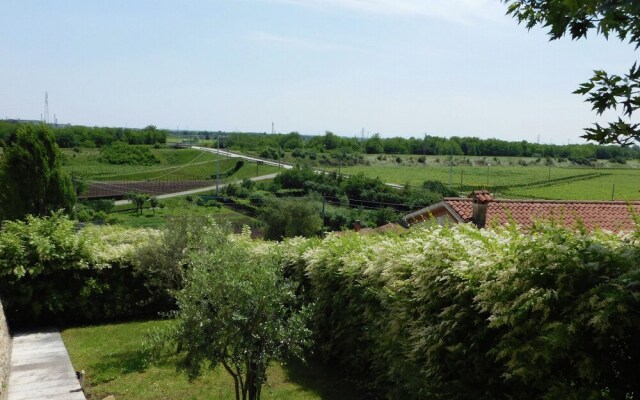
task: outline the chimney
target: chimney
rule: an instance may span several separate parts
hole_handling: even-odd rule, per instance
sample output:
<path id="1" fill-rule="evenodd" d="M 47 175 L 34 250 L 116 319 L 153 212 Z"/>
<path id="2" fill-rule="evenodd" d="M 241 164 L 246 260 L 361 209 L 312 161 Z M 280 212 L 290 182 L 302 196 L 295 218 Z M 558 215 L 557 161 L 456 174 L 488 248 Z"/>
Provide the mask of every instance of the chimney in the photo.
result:
<path id="1" fill-rule="evenodd" d="M 355 220 L 353 227 L 355 232 L 359 232 L 361 229 L 361 225 L 360 220 Z"/>
<path id="2" fill-rule="evenodd" d="M 484 228 L 486 224 L 487 212 L 488 204 L 494 200 L 490 192 L 486 190 L 476 190 L 469 195 L 473 202 L 473 207 L 472 222 L 479 228 Z"/>

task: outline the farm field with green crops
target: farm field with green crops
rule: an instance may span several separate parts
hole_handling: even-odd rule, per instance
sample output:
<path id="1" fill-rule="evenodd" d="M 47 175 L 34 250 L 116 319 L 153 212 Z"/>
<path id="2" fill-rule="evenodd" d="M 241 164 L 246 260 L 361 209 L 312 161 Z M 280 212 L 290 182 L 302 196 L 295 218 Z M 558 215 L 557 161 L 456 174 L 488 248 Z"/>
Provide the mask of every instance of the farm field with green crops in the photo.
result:
<path id="1" fill-rule="evenodd" d="M 81 149 L 77 152 L 70 149 L 64 149 L 65 160 L 64 167 L 67 171 L 79 174 L 85 179 L 102 181 L 107 180 L 156 180 L 160 179 L 171 180 L 195 180 L 216 179 L 217 158 L 215 154 L 189 149 L 150 149 L 160 162 L 151 166 L 145 166 L 117 165 L 102 163 L 98 160 L 100 151 L 96 149 Z M 255 164 L 245 163 L 244 167 L 226 181 L 246 178 L 278 172 L 278 168 L 261 164 L 257 169 Z M 220 171 L 223 172 L 234 167 L 239 159 L 233 158 L 220 158 Z"/>
<path id="2" fill-rule="evenodd" d="M 451 170 L 451 185 L 453 190 L 464 193 L 481 188 L 489 188 L 497 197 L 510 198 L 568 199 L 582 200 L 611 200 L 613 188 L 615 184 L 614 200 L 640 200 L 640 169 L 632 168 L 605 168 L 542 166 L 530 166 L 510 165 L 486 166 L 456 165 Z M 368 176 L 377 177 L 390 183 L 419 185 L 428 180 L 434 180 L 449 184 L 450 180 L 450 166 L 432 166 L 387 165 L 354 166 L 341 168 L 342 172 L 350 174 L 363 173 Z"/>

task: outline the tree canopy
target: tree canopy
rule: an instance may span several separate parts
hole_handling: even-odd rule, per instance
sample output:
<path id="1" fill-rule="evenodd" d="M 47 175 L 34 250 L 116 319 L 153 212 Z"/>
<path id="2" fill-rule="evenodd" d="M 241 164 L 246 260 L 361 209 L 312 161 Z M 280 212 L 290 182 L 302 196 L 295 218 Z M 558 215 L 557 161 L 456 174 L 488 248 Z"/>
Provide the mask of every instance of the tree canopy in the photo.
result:
<path id="1" fill-rule="evenodd" d="M 76 194 L 70 178 L 62 169 L 62 157 L 51 131 L 46 125 L 22 125 L 17 130 L 15 136 L 4 149 L 4 155 L 0 162 L 0 219 L 19 219 L 29 214 L 37 216 L 47 215 L 59 209 L 64 209 L 69 213 L 76 201 Z"/>
<path id="2" fill-rule="evenodd" d="M 553 41 L 567 35 L 575 40 L 586 38 L 588 33 L 593 31 L 607 38 L 614 36 L 623 41 L 627 41 L 637 49 L 640 45 L 640 2 L 632 0 L 503 0 L 508 6 L 508 13 L 529 29 L 539 24 L 548 29 L 548 34 Z M 632 115 L 640 106 L 640 68 L 636 61 L 627 73 L 622 75 L 612 74 L 602 70 L 596 70 L 593 77 L 578 88 L 574 93 L 587 96 L 586 101 L 592 104 L 592 108 L 599 116 L 608 109 L 620 113 L 617 121 L 611 122 L 604 126 L 596 122 L 591 128 L 586 128 L 584 138 L 603 144 L 616 144 L 629 145 L 640 141 L 640 125 L 632 121 Z"/>
<path id="3" fill-rule="evenodd" d="M 266 370 L 271 361 L 283 361 L 289 356 L 301 356 L 304 348 L 310 344 L 311 333 L 306 324 L 309 314 L 308 308 L 299 306 L 294 291 L 295 285 L 284 278 L 278 262 L 280 258 L 277 248 L 258 245 L 250 239 L 248 230 L 241 236 L 232 238 L 227 235 L 228 228 L 211 225 L 199 248 L 190 254 L 190 269 L 186 272 L 184 289 L 177 293 L 178 310 L 176 314 L 177 324 L 176 338 L 185 352 L 184 367 L 190 377 L 198 377 L 206 367 L 214 368 L 221 364 L 234 381 L 236 400 L 260 400 L 262 385 L 267 381 Z"/>

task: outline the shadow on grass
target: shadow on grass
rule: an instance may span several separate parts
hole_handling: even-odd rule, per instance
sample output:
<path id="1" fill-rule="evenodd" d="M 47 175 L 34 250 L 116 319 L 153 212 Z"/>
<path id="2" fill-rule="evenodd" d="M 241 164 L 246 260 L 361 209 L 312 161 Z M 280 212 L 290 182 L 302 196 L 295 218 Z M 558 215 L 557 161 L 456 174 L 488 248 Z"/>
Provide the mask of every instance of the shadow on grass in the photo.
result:
<path id="1" fill-rule="evenodd" d="M 89 369 L 91 372 L 93 384 L 107 383 L 125 374 L 145 372 L 149 365 L 149 357 L 147 353 L 140 351 L 128 351 L 126 352 L 114 353 L 107 356 L 101 357 L 101 361 L 90 365 Z"/>
<path id="2" fill-rule="evenodd" d="M 370 395 L 363 393 L 356 388 L 354 384 L 344 379 L 343 374 L 316 361 L 310 360 L 305 363 L 298 360 L 289 360 L 284 367 L 285 371 L 289 380 L 311 391 L 322 399 L 331 400 L 373 399 Z"/>

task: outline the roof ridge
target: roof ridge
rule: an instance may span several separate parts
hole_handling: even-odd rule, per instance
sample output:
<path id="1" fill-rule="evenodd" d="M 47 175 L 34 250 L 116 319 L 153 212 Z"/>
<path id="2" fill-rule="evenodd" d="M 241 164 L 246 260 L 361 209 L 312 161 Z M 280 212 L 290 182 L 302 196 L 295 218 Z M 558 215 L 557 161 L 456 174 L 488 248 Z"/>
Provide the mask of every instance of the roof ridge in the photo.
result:
<path id="1" fill-rule="evenodd" d="M 636 205 L 640 205 L 640 201 L 638 200 L 627 201 L 621 200 L 608 201 L 598 200 L 557 200 L 535 199 L 495 199 L 491 202 L 514 203 L 534 203 L 557 204 L 600 204 L 623 205 L 627 205 L 631 204 Z M 465 197 L 444 197 L 442 201 L 459 201 L 472 202 L 473 199 Z"/>

